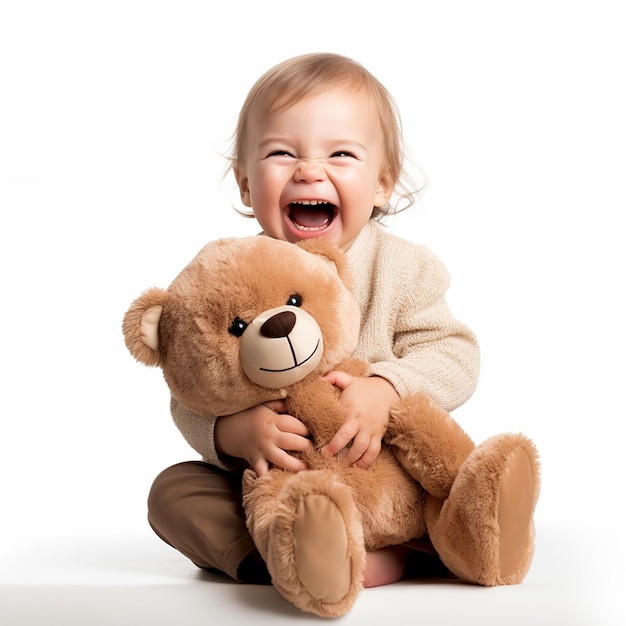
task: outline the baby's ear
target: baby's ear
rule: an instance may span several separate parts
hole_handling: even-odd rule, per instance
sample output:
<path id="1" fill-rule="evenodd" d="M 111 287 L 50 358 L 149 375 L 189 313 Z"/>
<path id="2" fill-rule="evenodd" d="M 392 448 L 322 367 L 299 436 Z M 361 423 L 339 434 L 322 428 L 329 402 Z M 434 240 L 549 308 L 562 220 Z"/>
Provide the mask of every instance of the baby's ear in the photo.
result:
<path id="1" fill-rule="evenodd" d="M 168 291 L 154 287 L 144 292 L 141 296 L 134 300 L 124 317 L 122 327 L 126 345 L 131 354 L 140 362 L 149 366 L 162 366 L 163 362 L 159 338 L 159 324 L 164 305 L 168 298 Z"/>

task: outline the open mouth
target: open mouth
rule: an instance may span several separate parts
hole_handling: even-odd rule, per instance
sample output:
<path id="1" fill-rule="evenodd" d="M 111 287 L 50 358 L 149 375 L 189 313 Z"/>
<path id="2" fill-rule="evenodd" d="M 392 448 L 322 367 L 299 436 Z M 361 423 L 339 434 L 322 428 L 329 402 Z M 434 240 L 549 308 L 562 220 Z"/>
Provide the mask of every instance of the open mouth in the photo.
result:
<path id="1" fill-rule="evenodd" d="M 304 200 L 290 203 L 288 206 L 289 210 L 288 215 L 290 221 L 297 230 L 310 232 L 311 231 L 321 231 L 328 227 L 333 220 L 336 214 L 336 206 L 330 203 L 319 200 Z"/>

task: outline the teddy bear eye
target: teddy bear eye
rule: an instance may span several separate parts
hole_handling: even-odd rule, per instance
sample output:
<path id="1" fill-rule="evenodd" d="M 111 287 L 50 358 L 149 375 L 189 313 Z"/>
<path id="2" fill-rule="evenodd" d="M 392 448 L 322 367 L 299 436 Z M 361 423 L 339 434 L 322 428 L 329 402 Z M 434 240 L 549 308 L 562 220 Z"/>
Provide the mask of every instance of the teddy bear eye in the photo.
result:
<path id="1" fill-rule="evenodd" d="M 241 337 L 246 329 L 248 325 L 245 321 L 238 317 L 236 317 L 231 324 L 228 330 L 230 334 L 236 337 Z"/>
<path id="2" fill-rule="evenodd" d="M 303 302 L 302 297 L 298 294 L 293 294 L 291 295 L 290 295 L 286 303 L 286 304 L 290 306 L 301 307 Z"/>

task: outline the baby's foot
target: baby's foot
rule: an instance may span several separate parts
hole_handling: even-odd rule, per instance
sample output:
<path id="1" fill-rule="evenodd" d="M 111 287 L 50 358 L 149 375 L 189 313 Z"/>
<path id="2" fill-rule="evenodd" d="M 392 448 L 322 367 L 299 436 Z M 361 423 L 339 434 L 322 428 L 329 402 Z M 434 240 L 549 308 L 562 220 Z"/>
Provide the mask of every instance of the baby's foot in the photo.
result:
<path id="1" fill-rule="evenodd" d="M 365 588 L 380 586 L 390 584 L 396 582 L 402 578 L 405 572 L 410 549 L 403 546 L 392 546 L 367 553 L 364 574 L 363 584 Z"/>

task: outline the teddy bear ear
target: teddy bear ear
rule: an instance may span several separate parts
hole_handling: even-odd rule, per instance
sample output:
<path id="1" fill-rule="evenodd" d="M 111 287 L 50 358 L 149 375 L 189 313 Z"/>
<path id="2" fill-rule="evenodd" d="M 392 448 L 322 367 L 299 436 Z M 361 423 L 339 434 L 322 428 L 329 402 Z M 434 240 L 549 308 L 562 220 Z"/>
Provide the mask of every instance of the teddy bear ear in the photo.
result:
<path id="1" fill-rule="evenodd" d="M 166 290 L 158 288 L 151 288 L 134 300 L 124 317 L 122 327 L 126 345 L 131 354 L 140 362 L 149 366 L 160 366 L 164 363 L 160 349 L 159 332 L 159 324 L 164 304 L 167 300 L 169 294 Z"/>
<path id="2" fill-rule="evenodd" d="M 315 239 L 303 240 L 295 244 L 307 251 L 317 255 L 323 258 L 331 265 L 333 265 L 339 277 L 347 288 L 352 289 L 352 278 L 344 252 L 336 245 L 328 242 L 320 238 L 313 238 Z"/>

